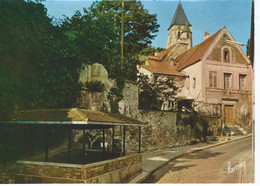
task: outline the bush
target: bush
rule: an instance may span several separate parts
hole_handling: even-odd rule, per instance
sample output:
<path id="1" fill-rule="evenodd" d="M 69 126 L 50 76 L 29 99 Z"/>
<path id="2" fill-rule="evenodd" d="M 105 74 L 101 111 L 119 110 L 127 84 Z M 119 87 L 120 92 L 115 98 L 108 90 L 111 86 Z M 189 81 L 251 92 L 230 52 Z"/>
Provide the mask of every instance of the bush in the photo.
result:
<path id="1" fill-rule="evenodd" d="M 111 93 L 119 98 L 123 98 L 123 95 L 121 94 L 119 89 L 115 88 L 111 88 L 110 91 Z"/>
<path id="2" fill-rule="evenodd" d="M 103 92 L 105 88 L 104 84 L 100 81 L 89 81 L 91 82 L 86 82 L 86 86 L 89 91 L 94 92 Z"/>

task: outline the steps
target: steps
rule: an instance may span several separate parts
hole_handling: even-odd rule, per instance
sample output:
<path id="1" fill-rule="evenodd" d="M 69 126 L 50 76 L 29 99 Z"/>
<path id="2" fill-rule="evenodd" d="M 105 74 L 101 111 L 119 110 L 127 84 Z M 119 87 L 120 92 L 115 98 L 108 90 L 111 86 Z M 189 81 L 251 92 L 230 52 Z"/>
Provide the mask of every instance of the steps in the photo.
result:
<path id="1" fill-rule="evenodd" d="M 238 127 L 240 126 L 228 126 L 228 128 L 231 132 L 231 135 L 234 136 L 241 135 L 245 135 L 247 132 L 244 131 L 243 128 Z"/>

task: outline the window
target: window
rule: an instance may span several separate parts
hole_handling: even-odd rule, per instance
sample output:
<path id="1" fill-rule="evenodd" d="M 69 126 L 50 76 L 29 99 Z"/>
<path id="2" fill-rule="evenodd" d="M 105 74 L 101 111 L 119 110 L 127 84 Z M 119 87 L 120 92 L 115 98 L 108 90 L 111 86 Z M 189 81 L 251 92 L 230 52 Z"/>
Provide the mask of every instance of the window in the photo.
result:
<path id="1" fill-rule="evenodd" d="M 213 87 L 216 88 L 217 86 L 217 72 L 211 71 L 209 73 L 209 87 Z"/>
<path id="2" fill-rule="evenodd" d="M 246 75 L 242 74 L 240 74 L 239 77 L 239 90 L 245 90 L 246 88 Z"/>
<path id="3" fill-rule="evenodd" d="M 224 89 L 230 89 L 231 87 L 231 75 L 233 74 L 229 73 L 224 73 Z"/>
<path id="4" fill-rule="evenodd" d="M 227 48 L 226 47 L 223 51 L 223 61 L 225 62 L 229 62 L 230 64 L 230 50 Z"/>
<path id="5" fill-rule="evenodd" d="M 181 34 L 179 30 L 178 33 L 178 38 L 180 38 Z"/>
<path id="6" fill-rule="evenodd" d="M 197 87 L 196 86 L 196 78 L 193 78 L 193 88 Z"/>

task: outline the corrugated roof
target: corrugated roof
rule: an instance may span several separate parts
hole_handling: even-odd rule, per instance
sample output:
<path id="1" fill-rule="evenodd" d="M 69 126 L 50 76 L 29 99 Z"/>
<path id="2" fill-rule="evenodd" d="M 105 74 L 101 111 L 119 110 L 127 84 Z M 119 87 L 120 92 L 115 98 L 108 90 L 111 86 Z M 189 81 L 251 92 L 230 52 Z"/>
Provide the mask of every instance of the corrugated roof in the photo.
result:
<path id="1" fill-rule="evenodd" d="M 186 25 L 186 24 L 190 26 L 191 26 L 191 25 L 188 20 L 182 6 L 180 2 L 179 2 L 177 7 L 175 11 L 175 13 L 172 20 L 169 28 L 171 28 L 172 25 Z"/>
<path id="2" fill-rule="evenodd" d="M 123 115 L 118 114 L 114 114 L 88 110 L 86 109 L 73 108 L 71 109 L 46 109 L 32 110 L 28 110 L 16 111 L 13 115 L 11 119 L 11 121 L 7 121 L 6 123 L 10 122 L 11 123 L 27 123 L 25 122 L 31 123 L 35 122 L 36 123 L 40 122 L 40 123 L 44 124 L 44 122 L 49 123 L 56 123 L 60 122 L 60 124 L 70 124 L 77 123 L 77 122 L 81 124 L 93 124 L 98 123 L 99 125 L 106 124 L 117 124 L 122 125 L 127 124 L 140 125 L 144 125 L 146 124 L 133 118 L 127 117 Z"/>
<path id="3" fill-rule="evenodd" d="M 140 66 L 142 67 L 149 71 L 153 73 L 158 73 L 162 74 L 173 75 L 184 76 L 184 74 L 181 74 L 183 73 L 177 71 L 176 66 L 171 65 L 170 62 L 162 62 L 160 61 L 158 62 L 154 60 L 148 60 L 147 62 L 151 65 L 144 65 Z"/>
<path id="4" fill-rule="evenodd" d="M 177 57 L 175 61 L 177 64 L 177 69 L 178 71 L 183 69 L 201 60 L 205 53 L 212 44 L 215 39 L 224 27 L 221 29 L 213 35 L 201 43 L 193 47 Z"/>

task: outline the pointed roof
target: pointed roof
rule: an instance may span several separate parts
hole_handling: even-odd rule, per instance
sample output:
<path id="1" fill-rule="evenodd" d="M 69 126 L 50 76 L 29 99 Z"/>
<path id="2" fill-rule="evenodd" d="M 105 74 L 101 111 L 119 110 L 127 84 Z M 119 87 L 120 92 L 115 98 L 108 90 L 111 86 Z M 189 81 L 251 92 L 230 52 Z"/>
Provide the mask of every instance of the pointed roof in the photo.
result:
<path id="1" fill-rule="evenodd" d="M 192 26 L 191 25 L 188 20 L 185 13 L 183 8 L 180 2 L 179 2 L 175 12 L 174 16 L 172 20 L 169 28 L 170 28 L 174 25 L 184 25 L 188 24 L 188 26 Z"/>
<path id="2" fill-rule="evenodd" d="M 184 27 L 182 32 L 191 32 L 191 31 L 188 25 L 188 23 L 187 21 Z"/>

